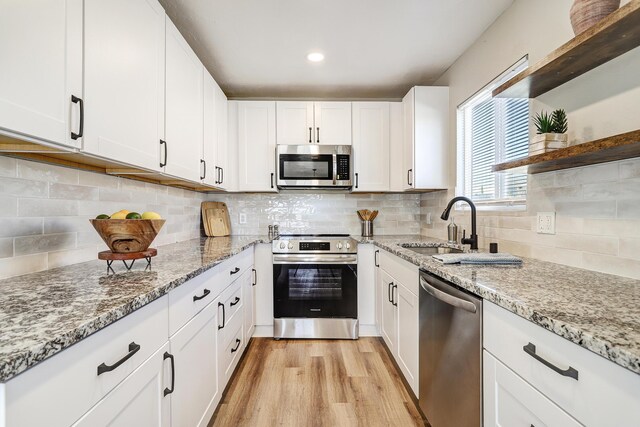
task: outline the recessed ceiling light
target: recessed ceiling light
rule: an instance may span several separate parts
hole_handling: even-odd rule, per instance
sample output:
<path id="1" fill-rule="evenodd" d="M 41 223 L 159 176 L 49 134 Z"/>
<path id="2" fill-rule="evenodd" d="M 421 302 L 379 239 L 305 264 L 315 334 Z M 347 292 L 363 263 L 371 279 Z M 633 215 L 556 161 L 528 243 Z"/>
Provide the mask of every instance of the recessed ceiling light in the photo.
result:
<path id="1" fill-rule="evenodd" d="M 323 54 L 319 52 L 315 52 L 308 54 L 307 57 L 308 60 L 314 62 L 319 62 L 324 60 L 324 54 Z"/>

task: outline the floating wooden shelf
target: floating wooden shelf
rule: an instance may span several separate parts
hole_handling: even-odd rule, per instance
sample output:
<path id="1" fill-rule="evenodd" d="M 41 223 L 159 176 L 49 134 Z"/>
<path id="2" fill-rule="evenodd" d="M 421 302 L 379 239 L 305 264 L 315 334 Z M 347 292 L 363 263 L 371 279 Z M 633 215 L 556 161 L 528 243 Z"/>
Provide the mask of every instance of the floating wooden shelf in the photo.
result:
<path id="1" fill-rule="evenodd" d="M 596 164 L 636 157 L 640 157 L 640 130 L 634 131 L 584 143 L 529 157 L 494 165 L 491 169 L 495 172 L 507 171 L 533 174 Z"/>
<path id="2" fill-rule="evenodd" d="M 633 0 L 604 19 L 551 53 L 539 62 L 520 73 L 494 90 L 492 94 L 494 97 L 511 98 L 535 98 L 619 56 L 640 45 L 640 0 Z"/>

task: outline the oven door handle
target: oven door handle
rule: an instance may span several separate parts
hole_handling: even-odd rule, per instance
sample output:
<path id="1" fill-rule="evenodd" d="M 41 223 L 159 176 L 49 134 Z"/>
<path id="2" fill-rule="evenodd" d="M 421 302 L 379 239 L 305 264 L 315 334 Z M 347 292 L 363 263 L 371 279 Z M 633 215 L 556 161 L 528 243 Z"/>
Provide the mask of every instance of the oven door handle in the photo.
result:
<path id="1" fill-rule="evenodd" d="M 357 264 L 357 255 L 353 254 L 345 255 L 313 254 L 273 254 L 273 264 Z"/>

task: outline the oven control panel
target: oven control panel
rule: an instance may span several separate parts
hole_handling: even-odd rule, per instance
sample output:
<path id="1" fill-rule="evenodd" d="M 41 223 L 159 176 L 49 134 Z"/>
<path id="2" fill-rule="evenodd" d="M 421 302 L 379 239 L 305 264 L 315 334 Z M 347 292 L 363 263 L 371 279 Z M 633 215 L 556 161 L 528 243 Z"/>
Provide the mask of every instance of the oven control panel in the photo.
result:
<path id="1" fill-rule="evenodd" d="M 280 239 L 273 240 L 272 245 L 272 253 L 286 253 L 290 254 L 301 253 L 327 253 L 325 254 L 340 253 L 353 254 L 357 253 L 357 241 L 349 237 L 332 239 L 324 239 L 320 240 L 312 239 L 306 240 L 282 238 L 282 235 Z"/>

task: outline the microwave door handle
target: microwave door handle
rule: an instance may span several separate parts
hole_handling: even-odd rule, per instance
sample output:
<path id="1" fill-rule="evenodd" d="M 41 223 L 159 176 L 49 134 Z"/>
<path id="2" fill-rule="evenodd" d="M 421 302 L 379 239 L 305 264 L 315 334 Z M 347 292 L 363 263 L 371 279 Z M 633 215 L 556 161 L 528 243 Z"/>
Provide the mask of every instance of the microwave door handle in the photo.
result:
<path id="1" fill-rule="evenodd" d="M 335 152 L 332 157 L 333 165 L 333 185 L 335 186 L 337 183 L 337 155 Z"/>

